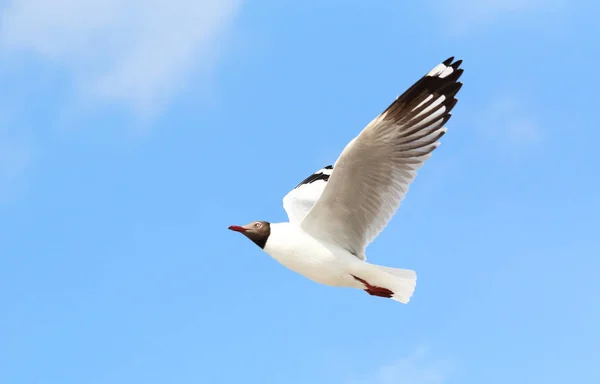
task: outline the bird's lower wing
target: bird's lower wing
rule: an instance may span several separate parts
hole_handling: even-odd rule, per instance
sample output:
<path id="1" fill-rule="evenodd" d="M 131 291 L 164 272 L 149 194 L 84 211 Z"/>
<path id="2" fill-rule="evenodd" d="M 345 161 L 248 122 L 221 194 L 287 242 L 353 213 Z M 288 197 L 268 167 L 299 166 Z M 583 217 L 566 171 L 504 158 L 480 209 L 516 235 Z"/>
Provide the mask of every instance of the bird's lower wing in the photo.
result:
<path id="1" fill-rule="evenodd" d="M 333 170 L 333 166 L 329 165 L 312 174 L 301 182 L 283 198 L 283 206 L 291 223 L 300 223 L 316 202 L 320 197 L 324 189 Z"/>

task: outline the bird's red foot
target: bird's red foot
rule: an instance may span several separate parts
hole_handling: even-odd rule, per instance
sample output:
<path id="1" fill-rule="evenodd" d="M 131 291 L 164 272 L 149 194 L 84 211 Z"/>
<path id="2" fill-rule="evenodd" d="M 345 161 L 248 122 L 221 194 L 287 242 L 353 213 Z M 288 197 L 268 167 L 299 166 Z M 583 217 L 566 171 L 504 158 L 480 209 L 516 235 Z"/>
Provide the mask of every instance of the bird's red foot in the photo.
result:
<path id="1" fill-rule="evenodd" d="M 387 298 L 391 298 L 393 296 L 394 292 L 386 288 L 371 285 L 365 280 L 352 275 L 356 280 L 360 282 L 366 286 L 365 292 L 366 292 L 371 295 L 381 297 Z"/>

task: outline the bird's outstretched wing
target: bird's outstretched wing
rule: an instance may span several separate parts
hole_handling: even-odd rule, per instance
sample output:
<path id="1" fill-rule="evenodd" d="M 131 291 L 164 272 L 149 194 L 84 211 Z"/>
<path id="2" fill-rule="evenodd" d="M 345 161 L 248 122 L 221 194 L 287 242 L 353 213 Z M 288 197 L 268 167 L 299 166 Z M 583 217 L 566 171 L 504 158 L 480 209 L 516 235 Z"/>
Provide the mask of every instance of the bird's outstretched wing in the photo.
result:
<path id="1" fill-rule="evenodd" d="M 299 224 L 310 210 L 321 195 L 332 172 L 334 166 L 328 165 L 309 176 L 301 182 L 283 198 L 283 205 L 290 222 Z"/>
<path id="2" fill-rule="evenodd" d="M 383 229 L 399 207 L 419 169 L 439 144 L 438 140 L 446 131 L 444 125 L 451 116 L 450 112 L 457 102 L 455 96 L 463 84 L 457 81 L 464 70 L 458 68 L 462 60 L 454 61 L 453 56 L 435 67 L 400 96 L 382 113 L 369 123 L 358 136 L 348 144 L 336 162 L 324 190 L 319 192 L 321 196 L 301 223 L 301 227 L 312 236 L 341 246 L 361 259 L 365 258 L 365 248 Z"/>

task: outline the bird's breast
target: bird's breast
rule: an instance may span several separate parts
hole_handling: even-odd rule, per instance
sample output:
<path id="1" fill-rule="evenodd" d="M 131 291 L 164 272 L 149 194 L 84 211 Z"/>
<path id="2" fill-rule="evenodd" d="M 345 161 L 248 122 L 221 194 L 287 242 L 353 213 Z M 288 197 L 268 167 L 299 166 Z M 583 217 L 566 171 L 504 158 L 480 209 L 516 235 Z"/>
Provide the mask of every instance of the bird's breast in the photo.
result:
<path id="1" fill-rule="evenodd" d="M 340 285 L 343 280 L 343 276 L 347 274 L 344 267 L 346 263 L 338 257 L 334 249 L 319 241 L 303 231 L 298 227 L 288 224 L 289 228 L 275 228 L 265 246 L 264 251 L 284 266 L 319 283 L 329 285 Z"/>

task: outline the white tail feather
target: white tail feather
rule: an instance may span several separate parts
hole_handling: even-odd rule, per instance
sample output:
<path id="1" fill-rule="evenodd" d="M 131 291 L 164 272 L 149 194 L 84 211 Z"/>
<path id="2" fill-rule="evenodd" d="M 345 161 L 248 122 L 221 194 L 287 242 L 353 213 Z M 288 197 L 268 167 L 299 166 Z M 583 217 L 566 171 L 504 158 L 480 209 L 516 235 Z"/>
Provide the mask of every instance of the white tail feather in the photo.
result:
<path id="1" fill-rule="evenodd" d="M 394 292 L 392 299 L 405 304 L 409 302 L 412 295 L 415 289 L 417 277 L 416 272 L 412 270 L 379 266 L 377 266 L 388 274 L 393 275 L 393 282 L 390 280 L 390 286 L 387 288 Z"/>
<path id="2" fill-rule="evenodd" d="M 376 265 L 364 262 L 360 264 L 360 271 L 357 270 L 355 276 L 364 280 L 371 285 L 387 289 L 393 292 L 392 299 L 405 304 L 409 302 L 412 295 L 415 289 L 417 277 L 416 272 L 412 270 L 388 267 Z M 364 286 L 358 282 L 357 288 L 364 289 Z"/>

